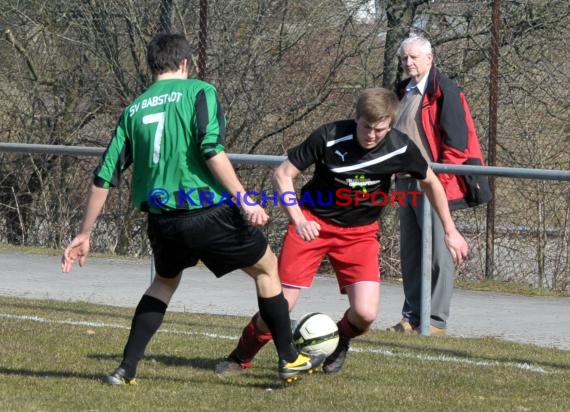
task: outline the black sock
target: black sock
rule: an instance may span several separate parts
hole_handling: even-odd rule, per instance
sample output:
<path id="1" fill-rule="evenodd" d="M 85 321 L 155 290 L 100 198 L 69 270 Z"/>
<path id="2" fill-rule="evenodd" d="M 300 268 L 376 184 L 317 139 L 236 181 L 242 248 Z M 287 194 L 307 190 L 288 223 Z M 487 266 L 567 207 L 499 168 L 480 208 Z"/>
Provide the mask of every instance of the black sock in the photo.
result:
<path id="1" fill-rule="evenodd" d="M 167 304 L 158 299 L 148 295 L 143 295 L 137 307 L 133 317 L 129 336 L 123 352 L 123 360 L 120 366 L 126 371 L 126 377 L 130 379 L 135 377 L 137 365 L 140 360 L 143 356 L 147 345 L 160 326 L 162 322 L 167 308 Z"/>
<path id="2" fill-rule="evenodd" d="M 270 329 L 278 354 L 279 358 L 291 362 L 297 359 L 298 353 L 292 342 L 292 333 L 287 301 L 282 292 L 274 297 L 266 298 L 258 297 L 259 313 L 261 317 Z"/>

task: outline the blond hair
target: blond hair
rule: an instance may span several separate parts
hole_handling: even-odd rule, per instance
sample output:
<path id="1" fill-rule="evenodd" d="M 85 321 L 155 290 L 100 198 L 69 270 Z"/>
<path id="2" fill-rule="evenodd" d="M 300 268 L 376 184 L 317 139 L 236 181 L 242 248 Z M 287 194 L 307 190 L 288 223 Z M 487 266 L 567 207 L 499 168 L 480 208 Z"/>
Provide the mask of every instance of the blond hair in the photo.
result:
<path id="1" fill-rule="evenodd" d="M 390 119 L 390 125 L 393 125 L 399 110 L 399 101 L 395 93 L 385 88 L 370 88 L 362 91 L 359 96 L 356 106 L 356 119 L 362 117 L 371 123 L 374 123 Z"/>

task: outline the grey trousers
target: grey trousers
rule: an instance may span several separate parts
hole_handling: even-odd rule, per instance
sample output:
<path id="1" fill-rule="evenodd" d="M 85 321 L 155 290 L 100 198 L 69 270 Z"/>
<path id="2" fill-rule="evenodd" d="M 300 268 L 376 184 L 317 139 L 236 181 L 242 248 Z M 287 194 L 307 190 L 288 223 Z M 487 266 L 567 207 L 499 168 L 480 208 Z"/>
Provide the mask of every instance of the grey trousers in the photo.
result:
<path id="1" fill-rule="evenodd" d="M 421 268 L 422 246 L 423 209 L 425 194 L 416 197 L 417 201 L 413 207 L 413 196 L 405 196 L 404 206 L 400 206 L 399 210 L 400 226 L 400 254 L 405 300 L 403 305 L 402 314 L 411 324 L 416 326 L 420 324 L 421 304 Z M 431 325 L 441 328 L 446 328 L 446 323 L 449 317 L 451 300 L 453 292 L 454 264 L 451 255 L 444 242 L 444 232 L 441 220 L 432 209 L 432 266 Z M 396 178 L 396 190 L 405 192 L 421 190 L 417 180 L 409 178 Z"/>

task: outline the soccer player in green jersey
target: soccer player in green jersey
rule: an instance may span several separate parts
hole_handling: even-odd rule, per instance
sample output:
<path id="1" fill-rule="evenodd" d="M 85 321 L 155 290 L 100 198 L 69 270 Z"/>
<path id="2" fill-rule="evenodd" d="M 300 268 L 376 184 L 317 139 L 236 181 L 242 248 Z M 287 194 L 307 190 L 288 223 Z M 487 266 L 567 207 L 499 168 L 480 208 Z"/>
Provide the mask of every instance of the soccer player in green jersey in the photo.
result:
<path id="1" fill-rule="evenodd" d="M 82 267 L 89 251 L 91 230 L 106 201 L 109 188 L 118 185 L 123 171 L 133 165 L 132 197 L 136 207 L 148 213 L 148 233 L 155 262 L 156 276 L 136 308 L 121 364 L 103 380 L 110 384 L 131 384 L 135 382 L 136 369 L 150 340 L 160 326 L 169 302 L 179 283 L 184 269 L 196 265 L 200 259 L 218 278 L 240 267 L 255 280 L 260 315 L 272 331 L 279 358 L 279 376 L 286 381 L 295 380 L 301 374 L 315 370 L 321 366 L 325 356 L 299 354 L 293 345 L 288 308 L 277 272 L 277 260 L 259 227 L 268 222 L 268 216 L 262 207 L 251 199 L 241 197 L 245 192 L 224 150 L 225 118 L 215 89 L 210 83 L 188 78 L 191 56 L 190 46 L 182 35 L 161 33 L 153 38 L 147 48 L 147 61 L 155 82 L 123 111 L 114 134 L 95 173 L 80 231 L 65 250 L 62 259 L 62 272 L 69 272 L 76 259 Z M 231 197 L 241 201 L 237 202 L 226 201 Z"/>

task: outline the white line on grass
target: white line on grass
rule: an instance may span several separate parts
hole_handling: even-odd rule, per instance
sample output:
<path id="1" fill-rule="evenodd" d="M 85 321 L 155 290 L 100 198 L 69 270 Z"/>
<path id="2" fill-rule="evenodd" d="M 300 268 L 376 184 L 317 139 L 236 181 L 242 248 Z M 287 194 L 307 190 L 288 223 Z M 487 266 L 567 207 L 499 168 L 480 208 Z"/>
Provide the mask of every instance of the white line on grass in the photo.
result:
<path id="1" fill-rule="evenodd" d="M 476 360 L 452 356 L 440 355 L 435 356 L 431 355 L 416 354 L 401 352 L 396 353 L 392 351 L 384 349 L 364 349 L 352 348 L 349 350 L 356 352 L 376 353 L 391 357 L 424 360 L 424 361 L 445 362 L 450 362 L 468 364 L 479 366 L 507 366 L 539 373 L 547 374 L 549 372 L 540 367 L 524 362 L 523 363 L 511 362 L 488 361 L 484 360 Z"/>
<path id="2" fill-rule="evenodd" d="M 355 352 L 359 352 L 374 353 L 397 358 L 414 359 L 433 362 L 448 362 L 468 364 L 485 367 L 504 366 L 512 367 L 533 372 L 546 374 L 550 373 L 542 368 L 528 363 L 506 362 L 479 360 L 443 355 L 436 356 L 401 352 L 395 352 L 385 349 L 369 349 L 351 348 L 350 351 Z M 35 316 L 17 315 L 0 313 L 0 318 L 3 318 L 28 321 L 51 324 L 62 324 L 78 326 L 84 326 L 96 328 L 112 328 L 129 330 L 130 327 L 118 324 L 94 322 L 69 320 L 53 320 Z M 203 332 L 195 332 L 181 331 L 174 329 L 160 329 L 159 332 L 186 335 L 190 335 L 203 336 L 220 339 L 237 340 L 239 336 L 232 336 Z"/>
<path id="3" fill-rule="evenodd" d="M 118 324 L 69 320 L 52 320 L 35 316 L 18 315 L 8 314 L 0 314 L 0 318 L 4 318 L 29 321 L 51 324 L 64 324 L 78 326 L 84 326 L 96 328 L 112 328 L 129 330 L 130 327 Z M 239 338 L 238 336 L 231 336 L 202 332 L 197 332 L 181 331 L 174 329 L 159 329 L 158 332 L 188 335 L 196 335 L 222 339 L 235 340 Z"/>

